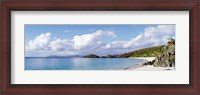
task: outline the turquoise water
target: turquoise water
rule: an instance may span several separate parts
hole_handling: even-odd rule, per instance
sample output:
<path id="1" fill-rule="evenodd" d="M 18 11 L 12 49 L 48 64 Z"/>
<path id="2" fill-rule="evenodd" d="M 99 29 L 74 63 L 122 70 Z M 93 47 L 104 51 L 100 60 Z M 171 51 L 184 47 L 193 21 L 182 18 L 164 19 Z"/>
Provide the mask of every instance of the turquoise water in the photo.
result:
<path id="1" fill-rule="evenodd" d="M 144 62 L 143 61 L 142 59 L 138 59 L 120 58 L 36 58 L 26 57 L 25 60 L 25 70 L 122 70 L 124 68 L 136 65 L 138 63 Z"/>

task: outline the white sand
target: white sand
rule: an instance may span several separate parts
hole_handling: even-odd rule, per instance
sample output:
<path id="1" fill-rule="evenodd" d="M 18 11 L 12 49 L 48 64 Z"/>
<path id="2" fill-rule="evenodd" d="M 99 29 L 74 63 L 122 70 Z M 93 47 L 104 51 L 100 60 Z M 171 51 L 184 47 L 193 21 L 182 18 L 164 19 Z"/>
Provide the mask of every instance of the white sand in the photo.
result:
<path id="1" fill-rule="evenodd" d="M 156 58 L 154 57 L 130 57 L 130 59 L 143 59 L 148 61 L 152 61 Z"/>
<path id="2" fill-rule="evenodd" d="M 146 65 L 136 68 L 130 70 L 139 71 L 158 71 L 168 70 L 172 71 L 170 70 L 175 70 L 175 67 L 155 67 L 152 65 Z"/>
<path id="3" fill-rule="evenodd" d="M 143 62 L 132 67 L 128 67 L 124 69 L 126 70 L 130 70 L 139 71 L 158 71 L 171 70 L 169 71 L 174 70 L 175 70 L 175 67 L 155 67 L 152 65 L 144 65 L 142 64 L 148 61 L 152 61 L 156 58 L 154 57 L 136 57 L 134 58 L 130 58 L 133 59 L 144 59 L 144 62 Z"/>

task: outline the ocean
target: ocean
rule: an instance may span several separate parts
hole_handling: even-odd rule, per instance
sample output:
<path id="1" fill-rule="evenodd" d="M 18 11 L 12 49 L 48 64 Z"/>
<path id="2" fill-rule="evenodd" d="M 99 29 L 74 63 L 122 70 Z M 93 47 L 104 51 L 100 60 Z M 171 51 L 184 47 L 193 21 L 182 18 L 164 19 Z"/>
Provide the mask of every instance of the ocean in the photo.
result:
<path id="1" fill-rule="evenodd" d="M 54 57 L 56 58 L 42 57 L 25 57 L 25 70 L 121 70 L 128 67 L 133 66 L 144 61 L 143 59 L 139 59 L 121 58 L 60 58 Z"/>

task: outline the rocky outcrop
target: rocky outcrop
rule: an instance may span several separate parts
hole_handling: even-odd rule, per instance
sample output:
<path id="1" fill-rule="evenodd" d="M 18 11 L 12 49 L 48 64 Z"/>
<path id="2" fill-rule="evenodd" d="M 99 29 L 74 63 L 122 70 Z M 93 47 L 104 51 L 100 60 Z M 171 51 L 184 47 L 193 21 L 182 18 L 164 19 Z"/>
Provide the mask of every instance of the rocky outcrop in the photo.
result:
<path id="1" fill-rule="evenodd" d="M 90 54 L 83 57 L 84 58 L 101 58 L 99 56 L 92 54 Z"/>
<path id="2" fill-rule="evenodd" d="M 156 59 L 151 62 L 147 62 L 142 65 L 153 65 L 155 67 L 175 67 L 175 40 L 170 40 L 172 41 L 169 41 L 165 44 L 164 49 L 164 51 L 159 55 L 155 58 Z"/>

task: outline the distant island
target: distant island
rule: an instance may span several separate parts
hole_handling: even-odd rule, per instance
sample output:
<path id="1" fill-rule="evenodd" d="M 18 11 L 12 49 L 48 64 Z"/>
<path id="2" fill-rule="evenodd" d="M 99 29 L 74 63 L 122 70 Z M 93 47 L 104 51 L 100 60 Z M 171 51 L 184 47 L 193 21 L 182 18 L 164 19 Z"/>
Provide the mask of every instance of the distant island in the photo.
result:
<path id="1" fill-rule="evenodd" d="M 100 57 L 94 54 L 90 54 L 83 57 L 84 58 L 100 58 Z"/>
<path id="2" fill-rule="evenodd" d="M 45 57 L 52 58 L 82 58 L 84 56 L 80 55 L 75 55 L 63 56 L 53 55 L 49 55 L 51 56 L 47 56 Z"/>

